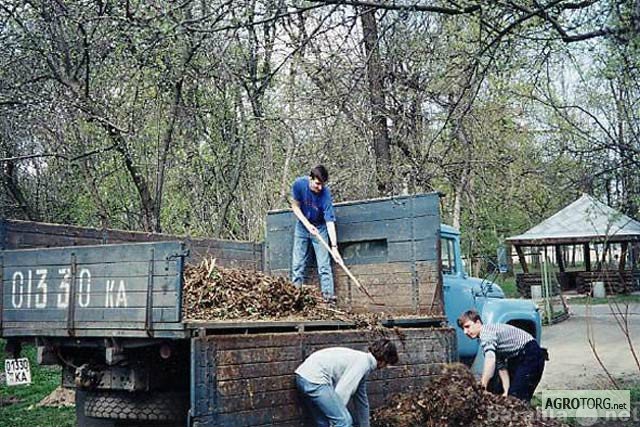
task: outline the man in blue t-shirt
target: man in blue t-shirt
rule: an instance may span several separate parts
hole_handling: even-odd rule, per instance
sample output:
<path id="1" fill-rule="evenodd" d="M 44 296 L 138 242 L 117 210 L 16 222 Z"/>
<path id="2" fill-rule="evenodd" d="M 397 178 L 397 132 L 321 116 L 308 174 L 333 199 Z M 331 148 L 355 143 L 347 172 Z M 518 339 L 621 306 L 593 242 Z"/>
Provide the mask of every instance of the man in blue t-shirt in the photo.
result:
<path id="1" fill-rule="evenodd" d="M 312 244 L 315 252 L 322 293 L 325 300 L 331 302 L 335 301 L 333 278 L 330 261 L 331 256 L 338 262 L 342 261 L 338 250 L 332 197 L 329 189 L 326 185 L 329 176 L 325 166 L 319 165 L 312 169 L 309 175 L 297 178 L 292 185 L 292 209 L 297 219 L 295 227 L 292 261 L 292 281 L 297 287 L 303 283 L 304 273 L 309 257 L 309 244 Z M 315 236 L 319 236 L 331 245 L 331 253 L 326 249 Z"/>

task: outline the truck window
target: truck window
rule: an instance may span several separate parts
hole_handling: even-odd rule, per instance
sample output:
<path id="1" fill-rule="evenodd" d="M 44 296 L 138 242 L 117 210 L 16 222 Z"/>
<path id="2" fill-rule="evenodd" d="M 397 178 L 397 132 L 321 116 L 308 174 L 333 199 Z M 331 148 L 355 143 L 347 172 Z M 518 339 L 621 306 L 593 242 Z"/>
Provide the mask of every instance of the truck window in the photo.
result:
<path id="1" fill-rule="evenodd" d="M 454 239 L 448 238 L 441 238 L 441 252 L 442 274 L 455 274 L 456 272 L 454 245 Z"/>

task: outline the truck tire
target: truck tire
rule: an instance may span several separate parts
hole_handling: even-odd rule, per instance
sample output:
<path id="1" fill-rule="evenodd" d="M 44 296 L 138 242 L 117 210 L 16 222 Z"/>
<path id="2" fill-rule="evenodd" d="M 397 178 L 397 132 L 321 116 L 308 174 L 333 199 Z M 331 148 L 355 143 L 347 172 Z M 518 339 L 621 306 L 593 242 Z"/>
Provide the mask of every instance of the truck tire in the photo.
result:
<path id="1" fill-rule="evenodd" d="M 94 418 L 86 416 L 84 410 L 87 391 L 77 389 L 75 394 L 76 400 L 76 427 L 116 427 L 115 420 L 104 419 L 100 418 Z"/>
<path id="2" fill-rule="evenodd" d="M 186 419 L 188 408 L 188 397 L 187 393 L 169 392 L 137 392 L 115 391 L 91 391 L 86 393 L 84 411 L 85 415 L 89 417 L 125 420 L 168 421 L 182 421 Z"/>

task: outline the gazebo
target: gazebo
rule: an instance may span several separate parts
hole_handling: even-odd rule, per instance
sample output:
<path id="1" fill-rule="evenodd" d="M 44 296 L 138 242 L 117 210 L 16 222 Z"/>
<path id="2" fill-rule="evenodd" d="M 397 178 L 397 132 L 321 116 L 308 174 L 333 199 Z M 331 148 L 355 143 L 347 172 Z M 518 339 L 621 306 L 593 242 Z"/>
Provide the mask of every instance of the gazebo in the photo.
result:
<path id="1" fill-rule="evenodd" d="M 604 282 L 607 293 L 627 293 L 637 288 L 638 274 L 636 268 L 640 246 L 640 222 L 633 219 L 600 202 L 587 194 L 583 194 L 580 198 L 547 219 L 522 234 L 510 237 L 505 241 L 515 248 L 523 272 L 517 275 L 517 283 L 520 294 L 526 297 L 531 297 L 531 285 L 541 285 L 541 277 L 529 263 L 535 264 L 541 255 L 556 262 L 557 270 L 557 279 L 563 291 L 575 289 L 579 293 L 590 293 L 594 282 Z"/>

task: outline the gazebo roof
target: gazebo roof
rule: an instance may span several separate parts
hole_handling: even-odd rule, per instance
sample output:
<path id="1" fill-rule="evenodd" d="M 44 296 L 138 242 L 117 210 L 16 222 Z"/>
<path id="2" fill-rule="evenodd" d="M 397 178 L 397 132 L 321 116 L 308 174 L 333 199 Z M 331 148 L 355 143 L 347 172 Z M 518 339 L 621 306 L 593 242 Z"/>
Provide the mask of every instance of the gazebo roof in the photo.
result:
<path id="1" fill-rule="evenodd" d="M 522 234 L 506 238 L 507 242 L 516 245 L 540 246 L 558 244 L 573 244 L 597 241 L 619 242 L 634 240 L 640 240 L 640 222 L 639 222 L 600 202 L 587 194 L 583 194 L 580 198 L 555 214 Z"/>

